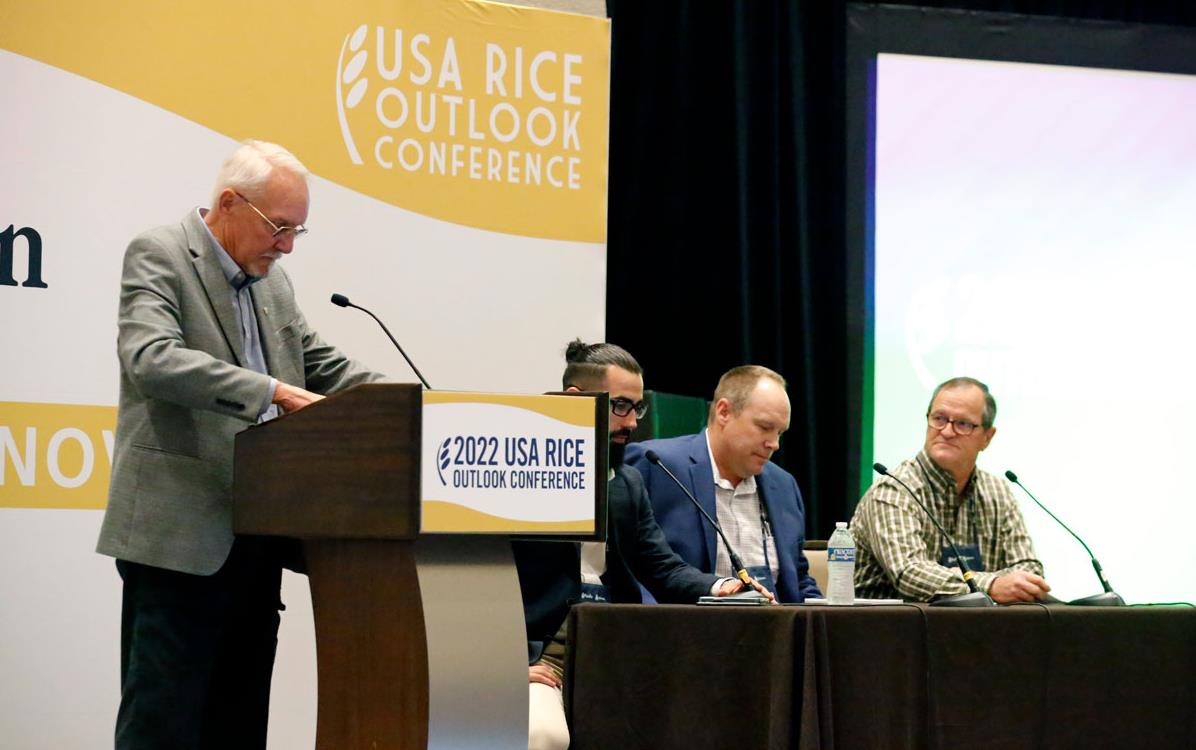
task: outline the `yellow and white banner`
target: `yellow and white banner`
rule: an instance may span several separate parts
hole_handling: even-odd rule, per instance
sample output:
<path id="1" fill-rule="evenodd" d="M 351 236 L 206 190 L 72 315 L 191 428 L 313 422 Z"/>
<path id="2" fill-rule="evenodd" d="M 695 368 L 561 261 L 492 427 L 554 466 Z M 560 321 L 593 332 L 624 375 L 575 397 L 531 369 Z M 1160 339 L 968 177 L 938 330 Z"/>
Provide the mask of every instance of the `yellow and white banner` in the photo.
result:
<path id="1" fill-rule="evenodd" d="M 114 445 L 115 407 L 0 402 L 0 490 L 0 507 L 100 509 L 104 507 Z"/>
<path id="2" fill-rule="evenodd" d="M 59 0 L 53 3 L 9 3 L 0 14 L 0 45 L 11 52 L 93 80 L 234 138 L 250 132 L 288 146 L 322 177 L 357 192 L 429 217 L 516 235 L 600 243 L 605 236 L 609 38 L 605 20 L 467 0 L 218 3 L 201 7 L 158 0 L 125 0 L 116 5 L 88 0 Z"/>
<path id="3" fill-rule="evenodd" d="M 425 392 L 422 419 L 421 533 L 593 534 L 595 527 L 598 490 L 595 399 L 591 397 Z"/>
<path id="4" fill-rule="evenodd" d="M 295 282 L 299 302 L 313 328 L 351 355 L 400 379 L 416 379 L 369 319 L 327 303 L 330 293 L 341 292 L 382 317 L 435 387 L 443 389 L 539 393 L 558 384 L 564 346 L 573 337 L 601 340 L 604 322 L 609 58 L 608 20 L 471 0 L 271 0 L 193 4 L 156 0 L 0 2 L 0 144 L 0 555 L 0 672 L 12 686 L 0 732 L 0 747 L 91 748 L 110 737 L 117 696 L 120 584 L 110 561 L 92 552 L 106 496 L 117 398 L 116 311 L 122 253 L 132 236 L 207 204 L 220 163 L 245 137 L 281 142 L 312 170 L 309 233 L 282 262 Z M 314 721 L 314 666 L 308 632 L 296 639 L 285 630 L 303 622 L 306 591 L 291 596 L 279 654 L 270 745 L 277 748 L 310 746 Z"/>

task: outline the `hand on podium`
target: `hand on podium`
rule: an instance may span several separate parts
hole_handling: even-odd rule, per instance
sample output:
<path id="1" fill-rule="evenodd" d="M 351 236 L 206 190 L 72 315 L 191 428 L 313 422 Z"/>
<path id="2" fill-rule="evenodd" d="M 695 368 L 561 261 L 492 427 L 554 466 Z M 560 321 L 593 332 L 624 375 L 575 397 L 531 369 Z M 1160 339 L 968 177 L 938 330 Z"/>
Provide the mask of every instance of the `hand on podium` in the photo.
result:
<path id="1" fill-rule="evenodd" d="M 290 413 L 323 399 L 322 395 L 279 381 L 277 385 L 271 402 L 277 405 L 285 412 Z"/>

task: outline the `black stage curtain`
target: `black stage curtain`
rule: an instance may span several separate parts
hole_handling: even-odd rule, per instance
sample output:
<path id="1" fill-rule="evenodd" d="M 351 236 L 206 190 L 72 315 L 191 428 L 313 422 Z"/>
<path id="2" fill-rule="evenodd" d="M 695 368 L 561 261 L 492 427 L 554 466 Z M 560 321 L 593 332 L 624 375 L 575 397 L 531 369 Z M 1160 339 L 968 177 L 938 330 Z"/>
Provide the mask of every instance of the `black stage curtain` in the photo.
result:
<path id="1" fill-rule="evenodd" d="M 848 520 L 859 494 L 859 434 L 872 426 L 861 408 L 864 343 L 856 332 L 862 312 L 847 305 L 849 279 L 861 262 L 845 244 L 845 126 L 844 121 L 845 3 L 822 0 L 607 0 L 612 26 L 612 65 L 608 247 L 607 339 L 629 348 L 645 368 L 647 388 L 709 398 L 720 373 L 744 362 L 769 366 L 787 377 L 793 408 L 791 428 L 774 460 L 796 476 L 806 498 L 808 536 L 828 538 L 836 520 Z M 1151 2 L 959 0 L 902 4 L 1178 25 L 1196 25 L 1196 6 L 1182 0 Z"/>

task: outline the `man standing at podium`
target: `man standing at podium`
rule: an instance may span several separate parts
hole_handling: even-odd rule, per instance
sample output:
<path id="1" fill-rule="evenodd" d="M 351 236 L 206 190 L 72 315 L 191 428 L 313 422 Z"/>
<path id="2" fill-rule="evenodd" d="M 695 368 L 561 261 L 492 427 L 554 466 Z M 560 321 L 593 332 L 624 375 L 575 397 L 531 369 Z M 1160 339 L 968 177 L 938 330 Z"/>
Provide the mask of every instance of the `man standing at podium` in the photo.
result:
<path id="1" fill-rule="evenodd" d="M 291 153 L 274 144 L 248 140 L 227 159 L 218 177 L 210 208 L 194 209 L 176 223 L 147 231 L 131 241 L 124 258 L 118 320 L 120 392 L 110 493 L 96 551 L 114 557 L 123 582 L 121 646 L 121 701 L 116 724 L 116 748 L 265 748 L 270 685 L 279 622 L 281 569 L 288 552 L 278 540 L 233 535 L 231 496 L 234 435 L 251 424 L 303 408 L 331 392 L 382 379 L 320 339 L 297 307 L 290 278 L 274 262 L 293 251 L 308 215 L 308 171 Z"/>
<path id="2" fill-rule="evenodd" d="M 948 531 L 975 574 L 977 586 L 999 604 L 1038 601 L 1050 591 L 1019 508 L 1007 482 L 976 467 L 977 458 L 995 436 L 996 402 L 985 384 L 972 378 L 958 377 L 944 382 L 934 391 L 926 415 L 927 421 L 923 451 L 890 472 L 905 483 Z M 855 583 L 857 596 L 868 598 L 898 598 L 919 602 L 968 592 L 951 551 L 923 510 L 914 503 L 905 488 L 886 476 L 875 483 L 861 498 L 850 526 L 857 545 Z"/>
<path id="3" fill-rule="evenodd" d="M 681 488 L 657 466 L 647 460 L 646 451 L 655 450 L 661 461 L 718 522 L 752 577 L 766 584 L 783 603 L 821 597 L 804 555 L 805 525 L 803 500 L 794 477 L 770 461 L 790 423 L 790 404 L 783 377 L 769 368 L 747 364 L 725 372 L 716 386 L 706 429 L 698 434 L 632 444 L 626 460 L 643 474 L 656 516 L 672 548 L 686 561 L 701 570 L 726 575 L 732 570 L 729 556 L 713 530 Z"/>
<path id="4" fill-rule="evenodd" d="M 623 463 L 624 447 L 645 411 L 642 369 L 627 350 L 610 343 L 587 344 L 577 340 L 567 346 L 563 388 L 567 391 L 608 392 L 609 400 L 610 465 L 607 488 L 607 542 L 577 544 L 554 542 L 518 542 L 513 545 L 523 598 L 529 645 L 529 750 L 565 750 L 570 740 L 561 695 L 566 640 L 565 623 L 570 605 L 578 601 L 641 603 L 638 580 L 661 602 L 694 603 L 703 595 L 727 595 L 742 590 L 741 581 L 703 573 L 688 565 L 671 550 L 654 518 L 639 472 Z"/>

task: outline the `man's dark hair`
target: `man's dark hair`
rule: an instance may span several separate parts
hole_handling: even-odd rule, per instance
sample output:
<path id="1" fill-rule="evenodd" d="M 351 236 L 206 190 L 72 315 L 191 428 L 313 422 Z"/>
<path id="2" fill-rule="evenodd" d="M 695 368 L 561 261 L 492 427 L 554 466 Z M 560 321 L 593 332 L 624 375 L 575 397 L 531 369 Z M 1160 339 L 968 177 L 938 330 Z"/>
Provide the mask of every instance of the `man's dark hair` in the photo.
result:
<path id="1" fill-rule="evenodd" d="M 987 430 L 993 426 L 997 410 L 995 399 L 990 392 L 986 384 L 976 379 L 964 376 L 952 378 L 940 384 L 933 392 L 927 409 L 927 416 L 929 416 L 931 407 L 940 392 L 945 389 L 952 389 L 973 386 L 977 387 L 983 392 L 985 404 L 982 419 L 982 427 Z"/>
<path id="2" fill-rule="evenodd" d="M 616 366 L 634 374 L 642 375 L 642 368 L 631 354 L 621 347 L 610 343 L 586 344 L 578 338 L 568 344 L 565 354 L 567 365 L 562 378 L 562 387 L 566 389 L 572 386 L 581 390 L 592 391 L 601 391 L 609 366 Z"/>

